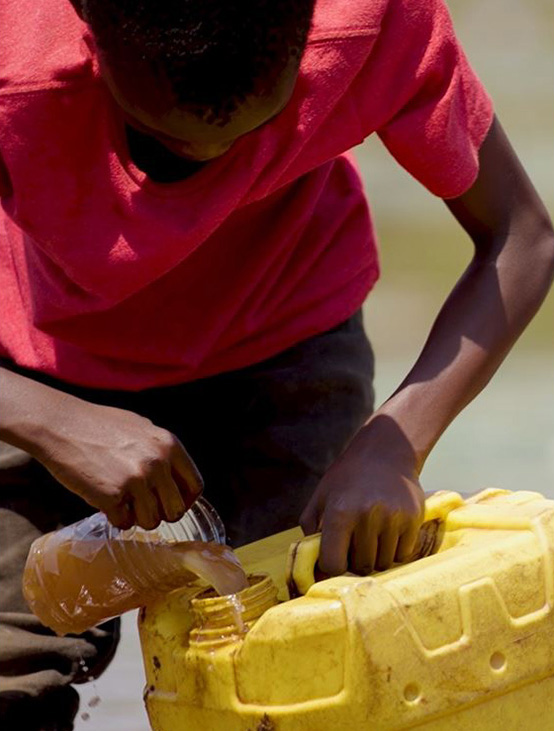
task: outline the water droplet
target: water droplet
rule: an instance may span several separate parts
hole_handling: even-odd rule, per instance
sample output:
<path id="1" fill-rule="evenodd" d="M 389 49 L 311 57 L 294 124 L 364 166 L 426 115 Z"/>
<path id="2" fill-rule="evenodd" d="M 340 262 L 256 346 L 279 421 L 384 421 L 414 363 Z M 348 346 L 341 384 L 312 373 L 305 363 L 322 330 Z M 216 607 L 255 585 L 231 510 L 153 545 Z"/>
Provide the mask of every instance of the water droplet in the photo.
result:
<path id="1" fill-rule="evenodd" d="M 89 667 L 88 666 L 83 658 L 82 657 L 79 661 L 79 664 L 83 672 L 85 673 L 89 671 Z"/>
<path id="2" fill-rule="evenodd" d="M 245 608 L 237 594 L 232 594 L 228 596 L 228 601 L 231 606 L 231 608 L 235 625 L 239 634 L 242 635 L 246 633 L 247 629 L 243 619 L 243 613 Z"/>

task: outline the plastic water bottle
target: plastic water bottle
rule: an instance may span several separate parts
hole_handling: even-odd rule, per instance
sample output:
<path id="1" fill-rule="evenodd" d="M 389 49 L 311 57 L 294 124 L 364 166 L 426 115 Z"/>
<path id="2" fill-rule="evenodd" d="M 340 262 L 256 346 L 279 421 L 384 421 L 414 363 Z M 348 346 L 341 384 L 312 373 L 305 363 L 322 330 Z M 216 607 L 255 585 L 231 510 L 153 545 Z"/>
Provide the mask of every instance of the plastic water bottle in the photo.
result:
<path id="1" fill-rule="evenodd" d="M 225 545 L 225 529 L 214 507 L 201 497 L 177 523 L 161 523 L 158 528 L 149 531 L 136 527 L 123 531 L 111 525 L 103 513 L 98 513 L 58 531 L 44 535 L 33 543 L 28 557 L 23 579 L 24 594 L 29 606 L 42 623 L 60 634 L 79 633 L 109 618 L 147 604 L 161 595 L 201 579 L 214 587 L 219 594 L 233 594 L 247 586 L 246 576 L 231 549 Z"/>

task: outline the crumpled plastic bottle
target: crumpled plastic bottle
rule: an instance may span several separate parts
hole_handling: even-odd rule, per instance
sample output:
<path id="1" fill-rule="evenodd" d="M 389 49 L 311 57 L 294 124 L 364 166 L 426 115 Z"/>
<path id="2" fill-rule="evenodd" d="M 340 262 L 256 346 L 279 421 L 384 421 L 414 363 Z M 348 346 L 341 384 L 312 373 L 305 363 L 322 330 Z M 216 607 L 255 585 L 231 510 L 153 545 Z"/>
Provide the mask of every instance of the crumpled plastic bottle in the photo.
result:
<path id="1" fill-rule="evenodd" d="M 103 513 L 98 513 L 58 531 L 44 535 L 32 544 L 23 576 L 23 591 L 30 608 L 41 622 L 59 634 L 80 633 L 109 618 L 147 604 L 160 595 L 194 582 L 199 578 L 214 587 L 219 594 L 233 594 L 247 586 L 246 576 L 231 549 L 225 545 L 225 529 L 213 506 L 201 497 L 177 523 L 164 523 L 149 532 L 137 526 L 123 532 L 111 525 Z"/>

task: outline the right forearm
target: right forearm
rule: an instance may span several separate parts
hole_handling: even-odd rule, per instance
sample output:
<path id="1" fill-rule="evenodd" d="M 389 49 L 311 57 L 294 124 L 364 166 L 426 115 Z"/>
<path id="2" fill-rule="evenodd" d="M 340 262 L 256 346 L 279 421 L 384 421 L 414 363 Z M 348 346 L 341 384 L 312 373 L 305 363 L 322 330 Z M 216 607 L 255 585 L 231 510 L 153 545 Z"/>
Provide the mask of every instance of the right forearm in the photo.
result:
<path id="1" fill-rule="evenodd" d="M 178 439 L 167 430 L 155 425 L 147 418 L 123 409 L 91 403 L 0 367 L 0 439 L 26 451 L 42 463 L 58 482 L 96 508 L 105 512 L 111 522 L 121 528 L 128 528 L 135 523 L 148 530 L 156 527 L 161 520 L 176 521 L 202 492 L 202 480 L 195 465 Z"/>
<path id="2" fill-rule="evenodd" d="M 69 396 L 50 387 L 4 368 L 0 368 L 0 439 L 24 450 L 35 456 L 40 455 L 47 447 L 48 437 L 58 420 L 62 403 Z"/>

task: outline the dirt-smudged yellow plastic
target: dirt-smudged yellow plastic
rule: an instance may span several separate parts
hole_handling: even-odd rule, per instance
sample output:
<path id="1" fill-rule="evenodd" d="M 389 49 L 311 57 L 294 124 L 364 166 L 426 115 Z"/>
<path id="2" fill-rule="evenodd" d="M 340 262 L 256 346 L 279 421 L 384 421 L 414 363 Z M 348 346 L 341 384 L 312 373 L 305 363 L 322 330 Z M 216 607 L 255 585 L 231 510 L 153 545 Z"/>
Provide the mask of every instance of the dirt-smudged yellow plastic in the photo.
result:
<path id="1" fill-rule="evenodd" d="M 368 731 L 418 728 L 427 731 L 553 731 L 554 721 L 554 503 L 533 492 L 508 492 L 491 488 L 465 501 L 452 493 L 438 493 L 427 500 L 426 520 L 441 519 L 444 528 L 438 552 L 414 563 L 366 578 L 347 576 L 315 583 L 303 597 L 268 608 L 246 634 L 234 633 L 218 644 L 188 640 L 195 621 L 187 597 L 176 592 L 146 611 L 139 622 L 147 679 L 146 704 L 154 731 Z M 283 597 L 286 555 L 290 542 L 299 538 L 300 531 L 288 531 L 239 550 L 239 555 L 248 572 L 269 572 Z"/>

